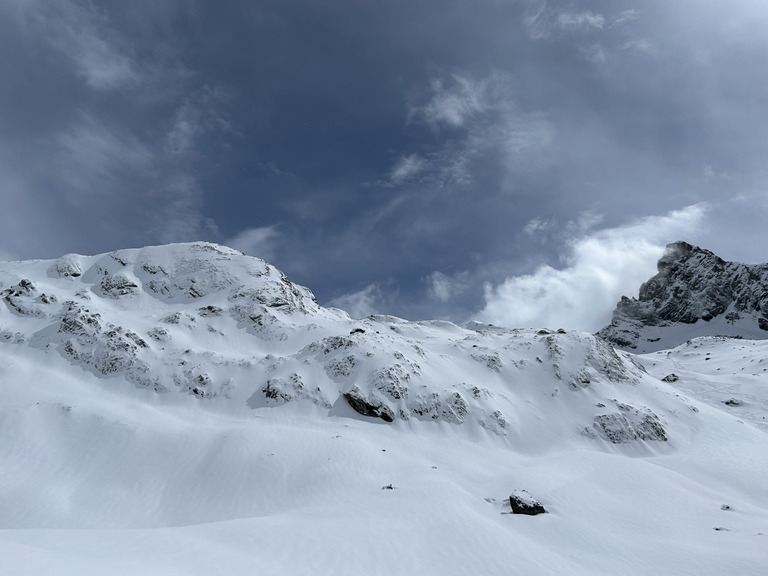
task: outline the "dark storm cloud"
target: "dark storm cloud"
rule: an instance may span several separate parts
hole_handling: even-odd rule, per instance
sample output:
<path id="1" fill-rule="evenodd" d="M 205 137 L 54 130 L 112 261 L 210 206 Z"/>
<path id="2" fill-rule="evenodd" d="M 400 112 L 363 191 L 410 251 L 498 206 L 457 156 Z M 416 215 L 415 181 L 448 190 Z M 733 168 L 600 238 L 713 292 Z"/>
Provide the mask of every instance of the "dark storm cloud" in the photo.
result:
<path id="1" fill-rule="evenodd" d="M 92 253 L 130 246 L 199 239 L 223 242 L 272 261 L 321 297 L 359 312 L 380 311 L 414 317 L 441 316 L 458 320 L 477 314 L 506 321 L 532 321 L 541 303 L 585 323 L 584 299 L 569 297 L 571 309 L 551 306 L 566 291 L 605 291 L 605 300 L 633 290 L 634 275 L 602 270 L 599 261 L 620 261 L 637 245 L 635 268 L 653 273 L 654 251 L 683 235 L 735 259 L 761 260 L 762 221 L 767 210 L 764 158 L 768 142 L 765 108 L 768 86 L 763 64 L 768 8 L 745 0 L 732 3 L 520 0 L 392 2 L 213 2 L 193 1 L 96 3 L 85 0 L 7 0 L 0 5 L 0 188 L 5 208 L 0 216 L 0 257 L 54 257 L 69 251 Z M 606 280 L 599 286 L 579 280 L 591 275 Z M 516 316 L 502 312 L 511 307 L 526 311 Z"/>

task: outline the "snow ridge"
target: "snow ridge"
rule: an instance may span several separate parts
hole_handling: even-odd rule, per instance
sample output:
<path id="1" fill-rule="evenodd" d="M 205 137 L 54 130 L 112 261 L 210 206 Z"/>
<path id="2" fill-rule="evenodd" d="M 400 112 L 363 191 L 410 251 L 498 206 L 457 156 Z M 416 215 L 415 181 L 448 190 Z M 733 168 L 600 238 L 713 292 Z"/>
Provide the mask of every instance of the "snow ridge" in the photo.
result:
<path id="1" fill-rule="evenodd" d="M 0 342 L 46 355 L 57 354 L 77 371 L 88 372 L 105 382 L 127 381 L 134 386 L 163 394 L 190 395 L 225 409 L 265 409 L 297 403 L 331 415 L 350 415 L 387 423 L 418 421 L 463 425 L 515 441 L 537 428 L 539 436 L 553 442 L 563 433 L 619 443 L 635 440 L 667 441 L 663 426 L 649 406 L 634 408 L 640 401 L 631 389 L 649 377 L 594 335 L 579 333 L 501 329 L 475 322 L 462 328 L 447 322 L 410 322 L 386 315 L 354 320 L 340 310 L 322 308 L 308 289 L 291 283 L 280 271 L 263 261 L 216 244 L 196 243 L 126 250 L 90 257 L 69 254 L 53 262 L 8 263 L 0 272 L 3 306 L 0 310 Z M 556 408 L 564 414 L 555 426 L 547 422 L 547 412 Z M 642 432 L 651 421 L 660 433 Z M 661 401 L 652 410 L 666 410 Z"/>

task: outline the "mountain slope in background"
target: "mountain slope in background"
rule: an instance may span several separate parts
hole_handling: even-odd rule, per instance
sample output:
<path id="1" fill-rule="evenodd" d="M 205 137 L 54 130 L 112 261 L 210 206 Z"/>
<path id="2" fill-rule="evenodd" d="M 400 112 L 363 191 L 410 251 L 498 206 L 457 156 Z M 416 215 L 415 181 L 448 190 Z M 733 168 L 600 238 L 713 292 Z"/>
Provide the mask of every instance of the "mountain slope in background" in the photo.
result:
<path id="1" fill-rule="evenodd" d="M 468 574 L 529 574 L 764 573 L 768 501 L 764 394 L 760 382 L 764 347 L 724 348 L 713 342 L 719 367 L 733 370 L 750 356 L 750 373 L 738 382 L 719 380 L 695 351 L 679 349 L 663 357 L 632 356 L 589 334 L 506 329 L 474 323 L 461 327 L 445 322 L 411 322 L 382 315 L 355 321 L 342 311 L 320 307 L 308 289 L 295 285 L 270 264 L 215 244 L 197 243 L 124 250 L 97 256 L 68 255 L 58 260 L 0 263 L 0 504 L 0 574 L 101 574 L 110 567 L 122 574 L 309 574 Z M 531 518 L 510 514 L 509 495 L 525 490 L 544 505 L 549 513 Z M 739 405 L 722 403 L 737 393 Z M 679 380 L 662 379 L 674 369 Z"/>
<path id="2" fill-rule="evenodd" d="M 750 265 L 725 261 L 711 252 L 684 242 L 668 244 L 664 256 L 658 261 L 658 273 L 640 287 L 638 299 L 622 297 L 614 312 L 611 324 L 599 331 L 598 335 L 623 349 L 641 352 L 650 352 L 674 347 L 692 337 L 708 335 L 736 336 L 755 339 L 768 338 L 768 264 Z"/>

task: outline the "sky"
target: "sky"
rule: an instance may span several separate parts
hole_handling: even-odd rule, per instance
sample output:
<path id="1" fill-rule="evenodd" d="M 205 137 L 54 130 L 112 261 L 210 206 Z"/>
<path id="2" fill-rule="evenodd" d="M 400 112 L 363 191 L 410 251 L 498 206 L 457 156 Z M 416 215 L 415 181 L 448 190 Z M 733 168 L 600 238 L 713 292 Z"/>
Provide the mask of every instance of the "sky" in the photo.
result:
<path id="1" fill-rule="evenodd" d="M 222 243 L 267 260 L 313 290 L 321 304 L 342 307 L 357 317 L 379 312 L 414 319 L 478 320 L 510 326 L 596 330 L 606 324 L 620 295 L 636 296 L 641 283 L 654 274 L 665 243 L 686 239 L 729 260 L 767 262 L 768 158 L 768 3 L 755 0 L 722 2 L 678 1 L 411 0 L 167 1 L 0 0 L 0 259 L 55 258 L 67 253 L 95 254 L 123 248 L 201 240 Z"/>

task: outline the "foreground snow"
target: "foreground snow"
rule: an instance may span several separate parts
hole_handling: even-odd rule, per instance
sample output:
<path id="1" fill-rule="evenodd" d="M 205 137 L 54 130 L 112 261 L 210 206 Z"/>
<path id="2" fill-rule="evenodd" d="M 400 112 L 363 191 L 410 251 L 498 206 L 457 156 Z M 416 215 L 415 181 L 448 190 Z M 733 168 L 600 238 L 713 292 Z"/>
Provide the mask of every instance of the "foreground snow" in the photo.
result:
<path id="1" fill-rule="evenodd" d="M 126 386 L 115 392 L 61 379 L 43 393 L 31 393 L 28 379 L 10 386 L 5 380 L 2 437 L 14 439 L 2 445 L 3 485 L 0 573 L 8 574 L 183 574 L 307 574 L 311 573 L 364 574 L 563 574 L 762 574 L 766 567 L 766 434 L 703 403 L 699 407 L 700 424 L 663 451 L 644 444 L 629 450 L 591 449 L 568 440 L 541 453 L 504 444 L 492 437 L 468 439 L 446 426 L 417 422 L 398 428 L 345 416 L 322 418 L 311 410 L 265 409 L 256 418 L 238 418 L 202 411 L 193 405 L 159 406 Z M 506 515 L 505 498 L 515 489 L 526 488 L 544 503 L 550 514 L 534 517 Z M 27 365 L 26 376 L 43 380 L 46 374 Z M 7 356 L 2 359 L 5 377 L 10 370 Z"/>
<path id="2" fill-rule="evenodd" d="M 635 356 L 615 353 L 591 335 L 505 330 L 477 324 L 462 328 L 442 322 L 412 323 L 384 316 L 354 322 L 342 312 L 318 307 L 307 290 L 290 284 L 273 267 L 213 245 L 186 245 L 6 266 L 0 282 L 8 294 L 0 313 L 0 552 L 0 574 L 419 574 L 764 574 L 768 568 L 768 437 L 762 423 L 768 401 L 764 343 L 708 338 L 666 353 Z M 509 514 L 508 495 L 526 489 L 549 513 L 533 517 Z M 676 382 L 660 380 L 674 371 Z M 722 403 L 738 396 L 739 406 Z"/>

